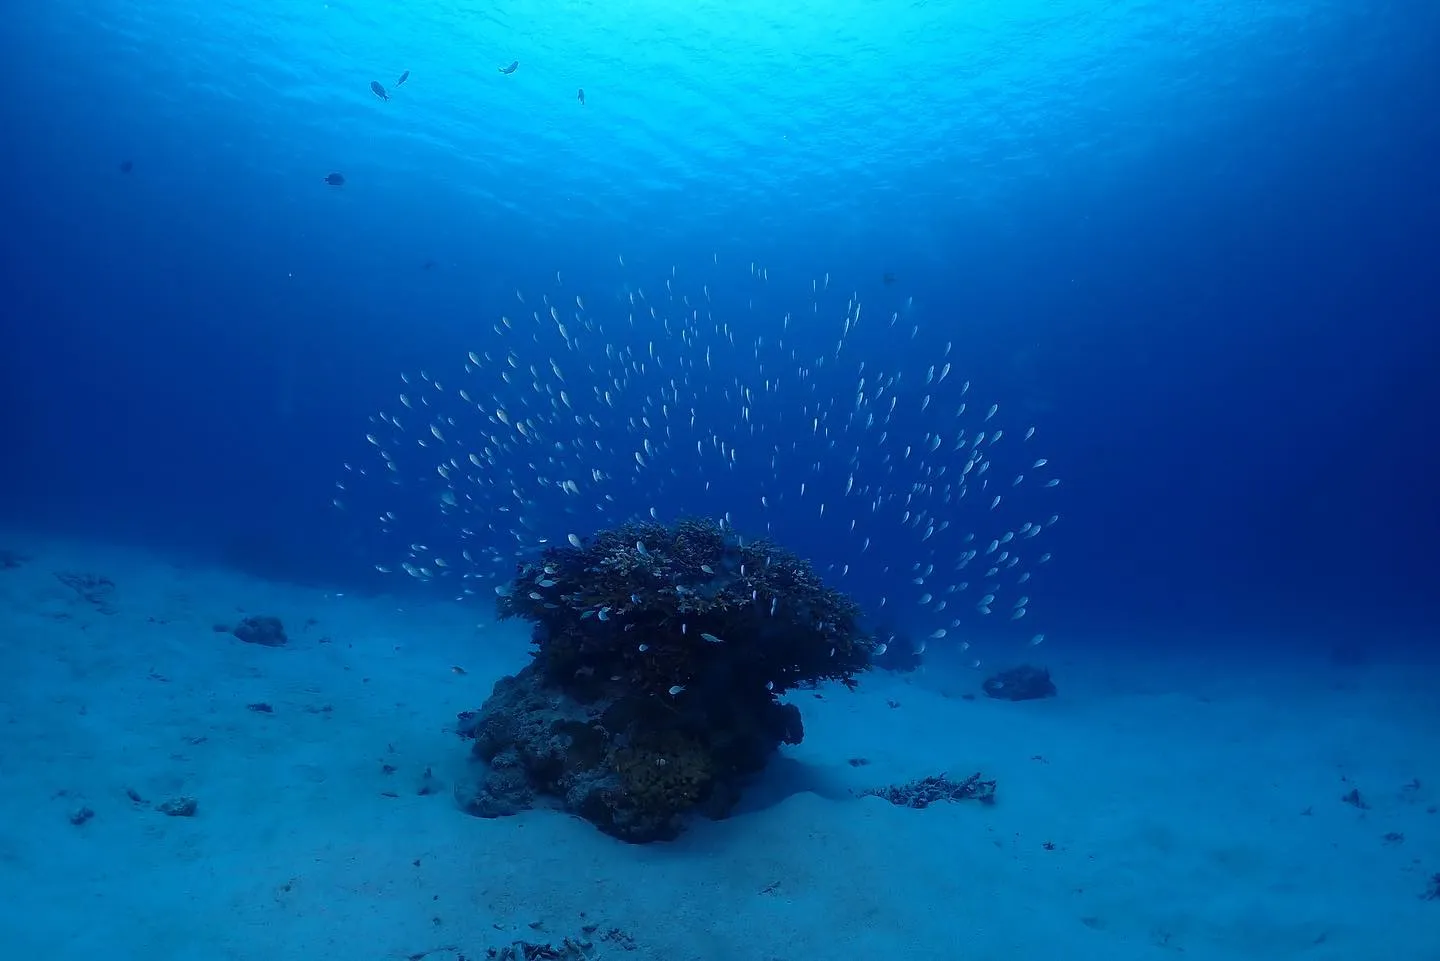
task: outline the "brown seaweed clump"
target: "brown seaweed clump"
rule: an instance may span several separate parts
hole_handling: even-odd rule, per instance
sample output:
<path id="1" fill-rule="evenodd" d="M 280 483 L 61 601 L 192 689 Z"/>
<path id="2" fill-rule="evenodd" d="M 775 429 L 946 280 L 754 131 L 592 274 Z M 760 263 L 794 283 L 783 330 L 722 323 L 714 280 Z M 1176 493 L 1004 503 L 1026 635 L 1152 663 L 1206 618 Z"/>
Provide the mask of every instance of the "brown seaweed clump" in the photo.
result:
<path id="1" fill-rule="evenodd" d="M 804 733 L 797 708 L 778 701 L 785 691 L 836 679 L 850 687 L 869 664 L 877 642 L 859 627 L 860 611 L 850 598 L 825 586 L 807 563 L 768 541 L 746 541 L 713 521 L 689 520 L 673 525 L 634 523 L 546 551 L 539 560 L 519 565 L 513 586 L 499 601 L 500 617 L 523 617 L 533 622 L 534 661 L 516 676 L 502 679 L 472 723 L 477 755 L 489 765 L 489 777 L 461 802 L 476 814 L 502 814 L 525 808 L 536 793 L 552 797 L 609 833 L 635 842 L 674 837 L 693 810 L 724 817 L 738 798 L 745 779 L 759 771 L 781 743 L 799 743 Z"/>

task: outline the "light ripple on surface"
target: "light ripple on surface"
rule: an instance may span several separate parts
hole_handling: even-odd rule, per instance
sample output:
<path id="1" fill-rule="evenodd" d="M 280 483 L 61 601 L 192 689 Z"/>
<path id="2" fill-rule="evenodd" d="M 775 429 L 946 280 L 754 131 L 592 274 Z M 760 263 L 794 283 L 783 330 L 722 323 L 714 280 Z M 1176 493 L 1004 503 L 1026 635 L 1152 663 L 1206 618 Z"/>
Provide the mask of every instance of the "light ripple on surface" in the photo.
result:
<path id="1" fill-rule="evenodd" d="M 855 205 L 900 204 L 919 217 L 936 201 L 991 207 L 1020 201 L 1031 184 L 1053 178 L 1062 166 L 1143 163 L 1149 145 L 1166 138 L 1176 113 L 1227 115 L 1208 101 L 1231 100 L 1230 114 L 1257 100 L 1324 84 L 1320 56 L 1299 56 L 1295 46 L 1332 35 L 1346 5 L 1318 2 L 1179 4 L 1142 0 L 1098 6 L 1089 2 L 925 4 L 601 4 L 461 3 L 417 5 L 229 3 L 114 3 L 93 11 L 58 8 L 42 16 L 50 30 L 67 34 L 69 50 L 99 56 L 134 115 L 156 117 L 188 138 L 197 163 L 219 144 L 287 177 L 370 164 L 375 182 L 397 177 L 405 187 L 385 202 L 484 205 L 542 231 L 572 231 L 597 214 L 623 222 L 670 209 L 681 197 L 693 215 L 746 215 L 765 225 L 796 214 L 794 197 L 806 194 L 806 214 L 840 223 Z M 413 77 L 385 103 L 368 93 L 371 78 L 389 85 L 407 68 Z M 505 77 L 496 68 L 516 58 L 520 69 Z"/>

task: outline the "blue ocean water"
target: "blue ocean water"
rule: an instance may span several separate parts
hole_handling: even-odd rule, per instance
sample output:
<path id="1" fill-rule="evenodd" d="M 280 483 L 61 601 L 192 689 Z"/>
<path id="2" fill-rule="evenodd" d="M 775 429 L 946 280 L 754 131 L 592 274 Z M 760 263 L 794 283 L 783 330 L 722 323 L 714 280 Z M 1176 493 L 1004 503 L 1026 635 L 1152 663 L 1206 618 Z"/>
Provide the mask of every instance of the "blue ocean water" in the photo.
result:
<path id="1" fill-rule="evenodd" d="M 8 81 L 0 124 L 0 530 L 124 545 L 330 591 L 492 607 L 493 590 L 518 558 L 631 517 L 725 516 L 745 536 L 773 535 L 862 602 L 876 628 L 928 641 L 934 653 L 999 664 L 1033 656 L 1121 664 L 1146 648 L 1183 648 L 1242 678 L 1255 664 L 1433 660 L 1440 580 L 1440 189 L 1440 6 L 1415 0 L 1050 0 L 614 3 L 172 0 L 8 1 L 0 29 Z"/>
<path id="2" fill-rule="evenodd" d="M 4 508 L 13 521 L 215 553 L 253 569 L 339 583 L 362 576 L 348 547 L 364 525 L 326 510 L 339 464 L 359 457 L 367 417 L 393 397 L 399 371 L 454 366 L 523 290 L 540 297 L 563 270 L 567 289 L 600 300 L 667 273 L 739 296 L 757 262 L 772 276 L 770 314 L 743 321 L 759 336 L 777 311 L 807 309 L 809 282 L 824 275 L 881 319 L 902 308 L 927 334 L 913 349 L 891 342 L 890 366 L 918 372 L 941 341 L 954 343 L 956 372 L 1003 406 L 1012 431 L 1036 423 L 1066 484 L 1044 601 L 1053 623 L 1315 626 L 1429 624 L 1436 580 L 1436 307 L 1433 77 L 1440 13 L 1421 3 L 802 3 L 773 7 L 496 3 L 21 3 L 7 13 L 3 48 L 14 84 L 3 111 Z M 753 456 L 736 482 L 757 483 L 769 468 Z"/>

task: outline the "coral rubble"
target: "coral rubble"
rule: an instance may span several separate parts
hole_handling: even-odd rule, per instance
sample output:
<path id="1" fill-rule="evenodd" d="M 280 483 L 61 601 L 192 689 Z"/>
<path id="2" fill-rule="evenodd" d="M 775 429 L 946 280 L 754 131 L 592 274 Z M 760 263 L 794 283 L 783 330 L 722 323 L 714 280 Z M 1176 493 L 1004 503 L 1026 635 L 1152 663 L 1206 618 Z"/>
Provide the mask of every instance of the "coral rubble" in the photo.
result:
<path id="1" fill-rule="evenodd" d="M 876 641 L 859 627 L 859 609 L 848 597 L 824 586 L 807 563 L 767 541 L 745 541 L 717 523 L 691 520 L 674 526 L 637 522 L 547 550 L 539 560 L 519 566 L 512 589 L 500 597 L 499 614 L 533 621 L 534 661 L 514 676 L 501 679 L 483 708 L 468 721 L 478 757 L 488 765 L 484 779 L 458 797 L 463 807 L 480 816 L 498 816 L 523 810 L 544 794 L 617 838 L 640 842 L 675 837 L 692 811 L 722 818 L 734 806 L 746 778 L 758 772 L 781 743 L 799 743 L 804 734 L 798 709 L 777 700 L 785 691 L 833 679 L 853 687 L 856 674 L 868 668 Z"/>
<path id="2" fill-rule="evenodd" d="M 977 772 L 961 781 L 954 781 L 944 774 L 928 777 L 902 785 L 895 785 L 864 790 L 860 795 L 880 797 L 898 806 L 922 809 L 939 801 L 954 801 L 974 799 L 987 804 L 994 803 L 996 781 L 983 779 L 981 774 Z"/>
<path id="3" fill-rule="evenodd" d="M 594 943 L 586 939 L 565 937 L 558 946 L 551 943 L 530 942 L 519 940 L 500 948 L 487 949 L 486 957 L 495 961 L 588 961 L 596 957 Z"/>

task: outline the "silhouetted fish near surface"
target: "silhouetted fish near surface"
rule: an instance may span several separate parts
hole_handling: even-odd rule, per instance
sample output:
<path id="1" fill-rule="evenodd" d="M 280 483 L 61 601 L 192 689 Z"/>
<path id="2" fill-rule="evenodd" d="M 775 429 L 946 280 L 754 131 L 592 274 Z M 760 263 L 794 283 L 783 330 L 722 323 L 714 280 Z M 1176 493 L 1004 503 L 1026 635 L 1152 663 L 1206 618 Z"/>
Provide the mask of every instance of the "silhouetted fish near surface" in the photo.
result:
<path id="1" fill-rule="evenodd" d="M 518 68 L 518 60 L 511 62 L 508 66 L 499 68 L 499 72 L 503 74 L 513 74 Z"/>
<path id="2" fill-rule="evenodd" d="M 372 81 L 370 84 L 371 91 L 379 98 L 383 100 L 388 100 L 389 97 L 383 85 L 376 81 Z"/>
<path id="3" fill-rule="evenodd" d="M 323 181 L 332 186 L 341 186 L 345 184 L 345 177 L 341 174 L 337 172 L 332 172 L 324 177 Z"/>
<path id="4" fill-rule="evenodd" d="M 578 97 L 579 103 L 583 106 L 586 101 L 585 92 L 583 88 L 578 89 Z"/>
<path id="5" fill-rule="evenodd" d="M 124 160 L 119 165 L 120 172 L 128 174 L 133 170 L 133 162 L 130 160 Z"/>
<path id="6" fill-rule="evenodd" d="M 411 71 L 405 70 L 399 77 L 394 85 L 397 87 L 405 83 L 408 79 Z"/>
<path id="7" fill-rule="evenodd" d="M 893 284 L 896 280 L 896 276 L 892 273 L 887 272 L 883 276 L 883 282 L 886 286 Z"/>

